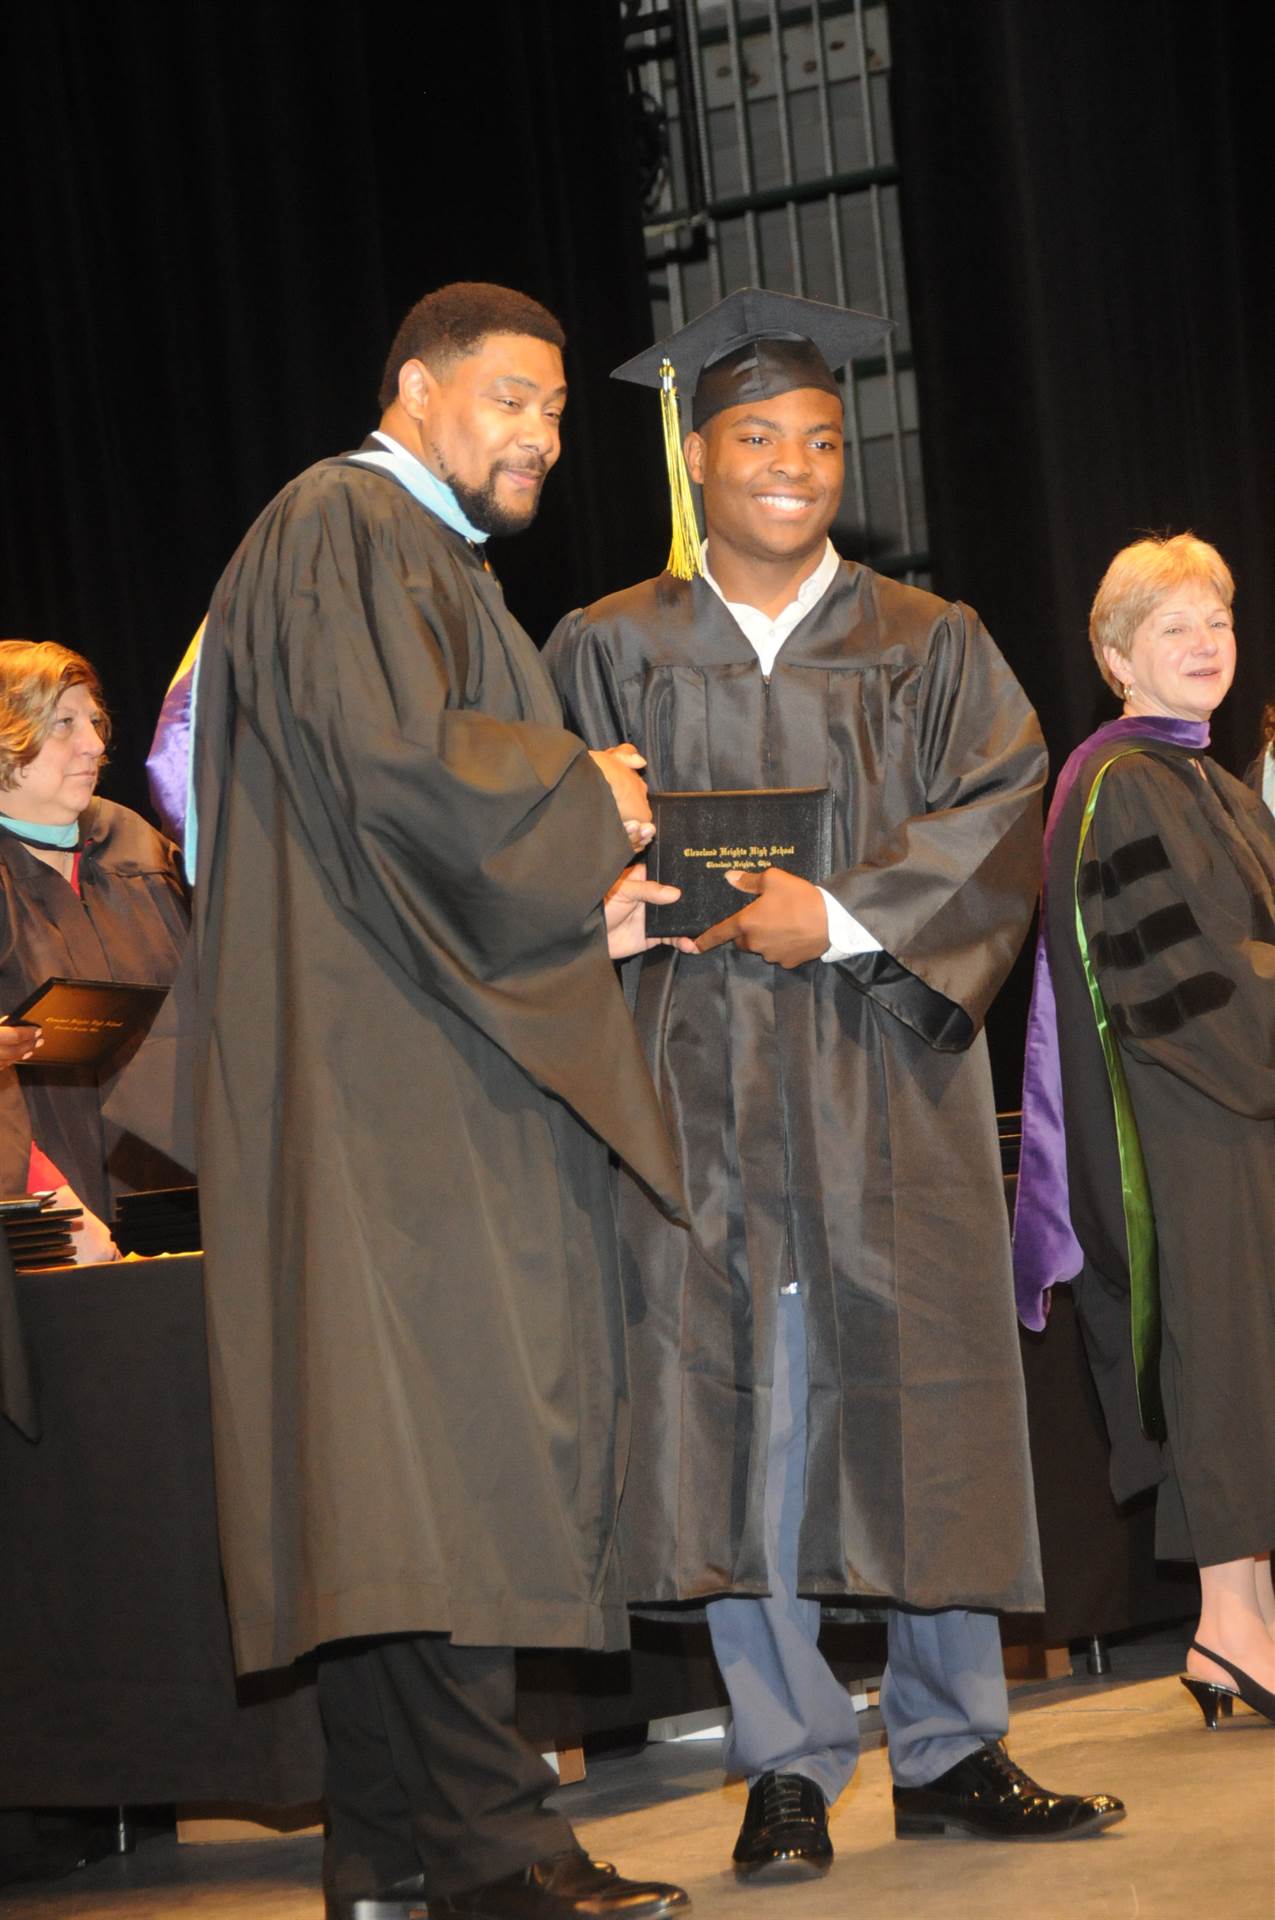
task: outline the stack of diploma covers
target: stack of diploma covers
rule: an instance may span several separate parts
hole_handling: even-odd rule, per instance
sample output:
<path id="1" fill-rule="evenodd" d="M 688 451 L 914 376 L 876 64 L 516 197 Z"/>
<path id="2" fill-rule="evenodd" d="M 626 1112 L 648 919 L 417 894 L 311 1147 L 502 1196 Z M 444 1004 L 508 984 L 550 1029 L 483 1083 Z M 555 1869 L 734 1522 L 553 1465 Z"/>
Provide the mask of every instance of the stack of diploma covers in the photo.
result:
<path id="1" fill-rule="evenodd" d="M 72 1229 L 82 1218 L 82 1209 L 55 1206 L 53 1194 L 28 1194 L 0 1199 L 0 1221 L 16 1271 L 29 1271 L 74 1264 Z"/>
<path id="2" fill-rule="evenodd" d="M 828 787 L 719 790 L 696 792 L 652 792 L 650 798 L 657 833 L 647 860 L 649 877 L 682 890 L 681 900 L 668 906 L 647 905 L 646 929 L 651 936 L 696 935 L 749 904 L 749 896 L 733 888 L 723 877 L 728 870 L 758 871 L 779 866 L 817 884 L 831 872 L 831 799 Z"/>
<path id="3" fill-rule="evenodd" d="M 195 1253 L 201 1249 L 201 1238 L 197 1187 L 192 1186 L 121 1195 L 117 1200 L 112 1235 L 121 1252 L 148 1256 L 166 1253 Z"/>

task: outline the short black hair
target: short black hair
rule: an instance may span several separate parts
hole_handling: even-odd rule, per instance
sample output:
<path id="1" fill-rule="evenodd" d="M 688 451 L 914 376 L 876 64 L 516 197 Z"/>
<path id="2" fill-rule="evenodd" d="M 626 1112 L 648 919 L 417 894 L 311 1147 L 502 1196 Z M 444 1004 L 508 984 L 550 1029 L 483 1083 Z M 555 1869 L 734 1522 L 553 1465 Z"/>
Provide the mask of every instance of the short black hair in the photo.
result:
<path id="1" fill-rule="evenodd" d="M 555 316 L 538 302 L 521 292 L 491 283 L 454 282 L 425 295 L 408 312 L 399 327 L 386 362 L 379 395 L 382 411 L 397 399 L 399 372 L 406 361 L 417 358 L 436 373 L 475 350 L 486 336 L 495 333 L 517 334 L 539 339 L 562 349 L 565 345 L 565 332 Z"/>

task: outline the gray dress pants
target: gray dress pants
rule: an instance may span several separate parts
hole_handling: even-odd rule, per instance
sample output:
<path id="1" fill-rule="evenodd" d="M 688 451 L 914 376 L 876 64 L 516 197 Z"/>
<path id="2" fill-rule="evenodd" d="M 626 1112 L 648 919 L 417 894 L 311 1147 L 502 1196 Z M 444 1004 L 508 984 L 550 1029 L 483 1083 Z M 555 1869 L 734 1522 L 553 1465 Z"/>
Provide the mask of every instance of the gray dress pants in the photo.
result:
<path id="1" fill-rule="evenodd" d="M 324 1857 L 324 1890 L 331 1902 L 367 1896 L 423 1870 L 426 1895 L 453 1894 L 520 1871 L 532 1862 L 578 1846 L 565 1816 L 543 1803 L 558 1781 L 550 1768 L 519 1734 L 515 1722 L 515 1667 L 512 1649 L 455 1646 L 442 1634 L 331 1642 L 319 1655 L 318 1692 L 327 1744 L 325 1783 L 328 1835 Z"/>
<path id="2" fill-rule="evenodd" d="M 771 1430 L 767 1464 L 765 1527 L 771 1591 L 768 1597 L 730 1597 L 709 1602 L 706 1609 L 713 1647 L 733 1711 L 724 1754 L 728 1774 L 753 1782 L 767 1771 L 795 1772 L 813 1780 L 830 1804 L 854 1774 L 860 1748 L 857 1718 L 849 1693 L 819 1652 L 820 1603 L 797 1596 L 797 1546 L 805 1498 L 807 1363 L 804 1315 L 800 1293 L 783 1293 L 779 1299 Z M 891 1607 L 888 1622 L 888 1661 L 880 1694 L 893 1778 L 901 1786 L 925 1785 L 987 1742 L 1003 1737 L 1008 1728 L 1008 1704 L 997 1616 L 957 1609 L 925 1614 Z"/>

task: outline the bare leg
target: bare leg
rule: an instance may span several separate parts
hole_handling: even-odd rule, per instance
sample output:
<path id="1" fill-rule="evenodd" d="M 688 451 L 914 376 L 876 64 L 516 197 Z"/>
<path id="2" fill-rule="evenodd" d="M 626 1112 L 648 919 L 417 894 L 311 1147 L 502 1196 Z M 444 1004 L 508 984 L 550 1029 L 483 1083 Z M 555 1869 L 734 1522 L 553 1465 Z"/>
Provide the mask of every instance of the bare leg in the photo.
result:
<path id="1" fill-rule="evenodd" d="M 1255 1580 L 1258 1604 L 1270 1634 L 1275 1639 L 1275 1586 L 1272 1581 L 1271 1555 L 1267 1553 L 1255 1557 Z"/>
<path id="2" fill-rule="evenodd" d="M 1202 1606 L 1196 1642 L 1225 1656 L 1268 1690 L 1275 1690 L 1275 1644 L 1259 1600 L 1259 1562 L 1252 1557 L 1200 1568 Z M 1187 1670 L 1196 1677 L 1228 1686 L 1234 1684 L 1224 1670 L 1193 1650 L 1187 1656 Z M 1267 1588 L 1270 1578 L 1268 1565 L 1264 1571 Z"/>

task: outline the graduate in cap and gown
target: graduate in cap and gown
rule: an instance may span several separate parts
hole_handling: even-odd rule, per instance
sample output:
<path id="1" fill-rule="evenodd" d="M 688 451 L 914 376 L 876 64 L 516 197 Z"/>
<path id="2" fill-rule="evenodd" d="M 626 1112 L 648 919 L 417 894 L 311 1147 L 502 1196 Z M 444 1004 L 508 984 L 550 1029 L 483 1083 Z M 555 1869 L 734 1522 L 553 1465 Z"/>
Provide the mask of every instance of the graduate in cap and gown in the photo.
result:
<path id="1" fill-rule="evenodd" d="M 619 1201 L 635 1432 L 620 1530 L 627 1586 L 634 1602 L 703 1601 L 734 1716 L 725 1759 L 752 1788 L 734 1859 L 740 1875 L 822 1872 L 832 1861 L 826 1810 L 855 1771 L 859 1736 L 852 1702 L 817 1650 L 820 1601 L 889 1603 L 889 1662 L 881 1697 L 894 1777 L 897 1832 L 1029 1837 L 1091 1832 L 1122 1816 L 1116 1799 L 1048 1793 L 1012 1764 L 1000 1743 L 1009 1721 L 996 1611 L 1039 1609 L 1042 1592 L 1005 1208 L 983 1019 L 1025 936 L 1038 884 L 1044 745 L 1027 700 L 974 612 L 841 559 L 829 542 L 844 479 L 842 397 L 834 371 L 889 329 L 887 321 L 814 302 L 746 289 L 616 372 L 662 391 L 675 509 L 673 552 L 665 572 L 565 617 L 546 654 L 570 721 L 591 742 L 631 740 L 647 758 L 651 791 L 827 787 L 832 816 L 830 864 L 810 879 L 778 868 L 732 874 L 716 924 L 631 962 L 630 998 L 662 1099 L 677 1128 L 693 1232 L 674 1228 L 622 1171 Z M 684 469 L 673 381 L 693 396 Z M 708 540 L 699 548 L 686 469 L 701 489 Z"/>

